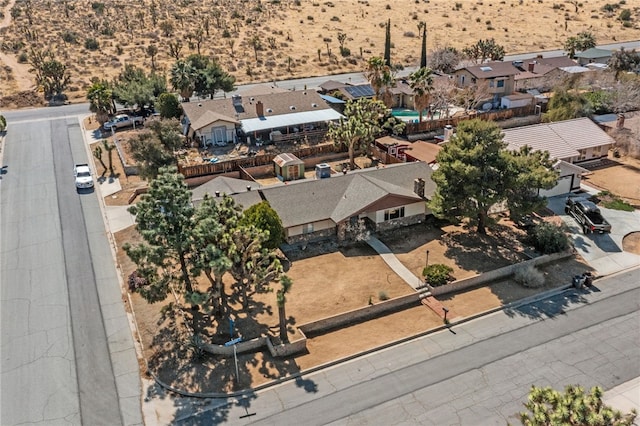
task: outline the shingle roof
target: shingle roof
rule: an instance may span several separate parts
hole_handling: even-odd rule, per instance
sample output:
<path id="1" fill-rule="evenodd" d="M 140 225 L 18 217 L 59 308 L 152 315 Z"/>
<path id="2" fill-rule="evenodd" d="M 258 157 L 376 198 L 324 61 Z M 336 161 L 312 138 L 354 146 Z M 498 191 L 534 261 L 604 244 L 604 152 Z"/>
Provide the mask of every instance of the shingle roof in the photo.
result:
<path id="1" fill-rule="evenodd" d="M 333 91 L 346 86 L 349 84 L 345 83 L 344 83 L 333 80 L 328 80 L 318 86 L 318 87 L 324 91 Z"/>
<path id="2" fill-rule="evenodd" d="M 257 102 L 262 102 L 264 117 L 280 115 L 310 111 L 332 110 L 316 91 L 307 91 L 290 91 L 251 96 L 243 96 L 236 98 L 239 105 L 234 105 L 234 98 L 188 102 L 182 104 L 183 111 L 191 123 L 196 123 L 205 114 L 210 111 L 225 117 L 230 117 L 236 120 L 241 121 L 258 117 L 256 106 Z M 295 107 L 294 111 L 290 107 Z"/>
<path id="3" fill-rule="evenodd" d="M 228 117 L 217 113 L 212 111 L 206 111 L 204 114 L 200 115 L 196 121 L 191 122 L 191 126 L 194 130 L 198 130 L 208 125 L 217 121 L 223 121 L 230 122 L 235 124 L 239 124 L 239 121 L 238 121 L 232 117 Z"/>
<path id="4" fill-rule="evenodd" d="M 273 159 L 274 163 L 281 167 L 292 165 L 297 165 L 304 164 L 304 162 L 294 155 L 290 153 L 282 153 L 278 155 Z"/>
<path id="5" fill-rule="evenodd" d="M 480 79 L 492 78 L 506 76 L 515 75 L 520 71 L 510 62 L 492 62 L 484 63 L 479 65 L 461 68 L 466 70 L 477 78 Z"/>
<path id="6" fill-rule="evenodd" d="M 579 58 L 592 59 L 607 57 L 612 55 L 612 51 L 608 50 L 596 48 L 591 48 L 584 51 L 576 53 L 575 57 Z"/>
<path id="7" fill-rule="evenodd" d="M 557 57 L 537 57 L 523 60 L 523 68 L 527 69 L 529 63 L 533 63 L 547 66 L 555 68 L 559 67 L 572 66 L 576 65 L 576 62 L 570 58 L 566 56 L 559 56 Z"/>
<path id="8" fill-rule="evenodd" d="M 508 149 L 516 150 L 523 146 L 527 145 L 536 150 L 549 152 L 551 157 L 557 159 L 566 159 L 578 156 L 578 150 L 599 146 L 609 145 L 615 142 L 607 134 L 588 118 L 584 117 L 571 120 L 551 123 L 546 123 L 503 130 L 504 134 L 504 140 L 508 145 Z"/>
<path id="9" fill-rule="evenodd" d="M 330 219 L 337 223 L 362 211 L 372 204 L 386 197 L 393 195 L 417 202 L 421 200 L 413 191 L 414 180 L 419 177 L 425 179 L 425 197 L 430 198 L 435 190 L 435 184 L 430 178 L 432 170 L 425 162 L 395 164 L 378 169 L 368 169 L 351 172 L 346 175 L 335 175 L 330 178 L 315 180 L 295 181 L 289 184 L 262 188 L 263 196 L 278 213 L 285 227 L 289 227 L 307 223 Z"/>
<path id="10" fill-rule="evenodd" d="M 259 183 L 241 179 L 230 178 L 225 176 L 219 176 L 197 187 L 192 190 L 192 200 L 199 200 L 203 198 L 206 193 L 214 197 L 217 190 L 221 194 L 225 194 L 230 195 L 240 193 L 247 192 L 247 186 L 251 186 L 252 192 L 262 187 Z"/>

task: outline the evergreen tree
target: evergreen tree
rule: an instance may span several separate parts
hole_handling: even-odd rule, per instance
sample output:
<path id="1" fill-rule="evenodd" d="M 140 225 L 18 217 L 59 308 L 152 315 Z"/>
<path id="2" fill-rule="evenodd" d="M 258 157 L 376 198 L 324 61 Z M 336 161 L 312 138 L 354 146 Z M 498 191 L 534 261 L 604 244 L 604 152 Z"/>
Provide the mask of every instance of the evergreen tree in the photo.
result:
<path id="1" fill-rule="evenodd" d="M 258 229 L 269 232 L 268 239 L 263 243 L 263 247 L 270 249 L 277 249 L 284 241 L 284 229 L 281 220 L 276 211 L 272 209 L 267 201 L 263 201 L 250 207 L 244 211 L 241 223 L 243 225 L 255 225 Z"/>
<path id="2" fill-rule="evenodd" d="M 386 27 L 385 39 L 384 56 L 384 64 L 388 67 L 392 66 L 391 65 L 391 41 L 390 24 L 390 20 L 389 18 Z"/>
<path id="3" fill-rule="evenodd" d="M 466 217 L 476 226 L 479 233 L 485 234 L 490 220 L 488 213 L 492 206 L 505 201 L 516 207 L 521 214 L 535 204 L 538 196 L 530 192 L 523 196 L 516 195 L 520 190 L 537 188 L 538 184 L 547 189 L 555 184 L 556 173 L 548 168 L 550 163 L 537 164 L 545 157 L 523 150 L 516 154 L 507 150 L 501 130 L 495 123 L 476 119 L 461 122 L 456 133 L 437 155 L 438 169 L 432 174 L 432 179 L 437 185 L 436 191 L 429 205 L 435 215 L 456 221 Z"/>
<path id="4" fill-rule="evenodd" d="M 427 66 L 427 34 L 426 23 L 421 21 L 418 27 L 422 34 L 421 55 L 420 64 L 420 68 L 426 68 Z"/>

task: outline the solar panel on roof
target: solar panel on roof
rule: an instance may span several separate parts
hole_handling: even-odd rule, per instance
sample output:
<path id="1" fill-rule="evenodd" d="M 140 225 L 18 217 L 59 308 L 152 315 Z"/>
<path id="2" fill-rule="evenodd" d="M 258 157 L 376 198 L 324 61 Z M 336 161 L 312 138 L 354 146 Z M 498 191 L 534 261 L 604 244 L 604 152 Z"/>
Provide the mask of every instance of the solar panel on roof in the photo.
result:
<path id="1" fill-rule="evenodd" d="M 358 86 L 348 86 L 344 88 L 351 96 L 355 98 L 366 97 L 372 97 L 375 93 L 373 89 L 370 85 L 360 85 Z"/>

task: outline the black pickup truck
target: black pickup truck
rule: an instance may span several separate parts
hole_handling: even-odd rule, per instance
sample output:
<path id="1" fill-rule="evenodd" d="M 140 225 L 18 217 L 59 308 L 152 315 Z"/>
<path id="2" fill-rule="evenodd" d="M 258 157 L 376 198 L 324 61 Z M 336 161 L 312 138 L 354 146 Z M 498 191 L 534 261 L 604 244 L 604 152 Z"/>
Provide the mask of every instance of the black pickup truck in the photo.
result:
<path id="1" fill-rule="evenodd" d="M 601 233 L 607 233 L 611 232 L 611 226 L 602 215 L 598 207 L 592 202 L 584 198 L 574 198 L 570 197 L 566 199 L 565 212 L 574 218 L 582 228 L 584 234 L 592 233 L 596 232 Z"/>

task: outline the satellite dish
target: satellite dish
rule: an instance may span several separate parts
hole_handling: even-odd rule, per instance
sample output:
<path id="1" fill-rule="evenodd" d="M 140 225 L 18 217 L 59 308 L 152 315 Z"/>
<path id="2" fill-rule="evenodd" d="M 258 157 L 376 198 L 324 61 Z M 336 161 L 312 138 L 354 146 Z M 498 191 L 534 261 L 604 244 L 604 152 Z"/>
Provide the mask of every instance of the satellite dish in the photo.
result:
<path id="1" fill-rule="evenodd" d="M 482 110 L 484 111 L 488 111 L 492 109 L 492 103 L 488 102 L 482 105 Z"/>

